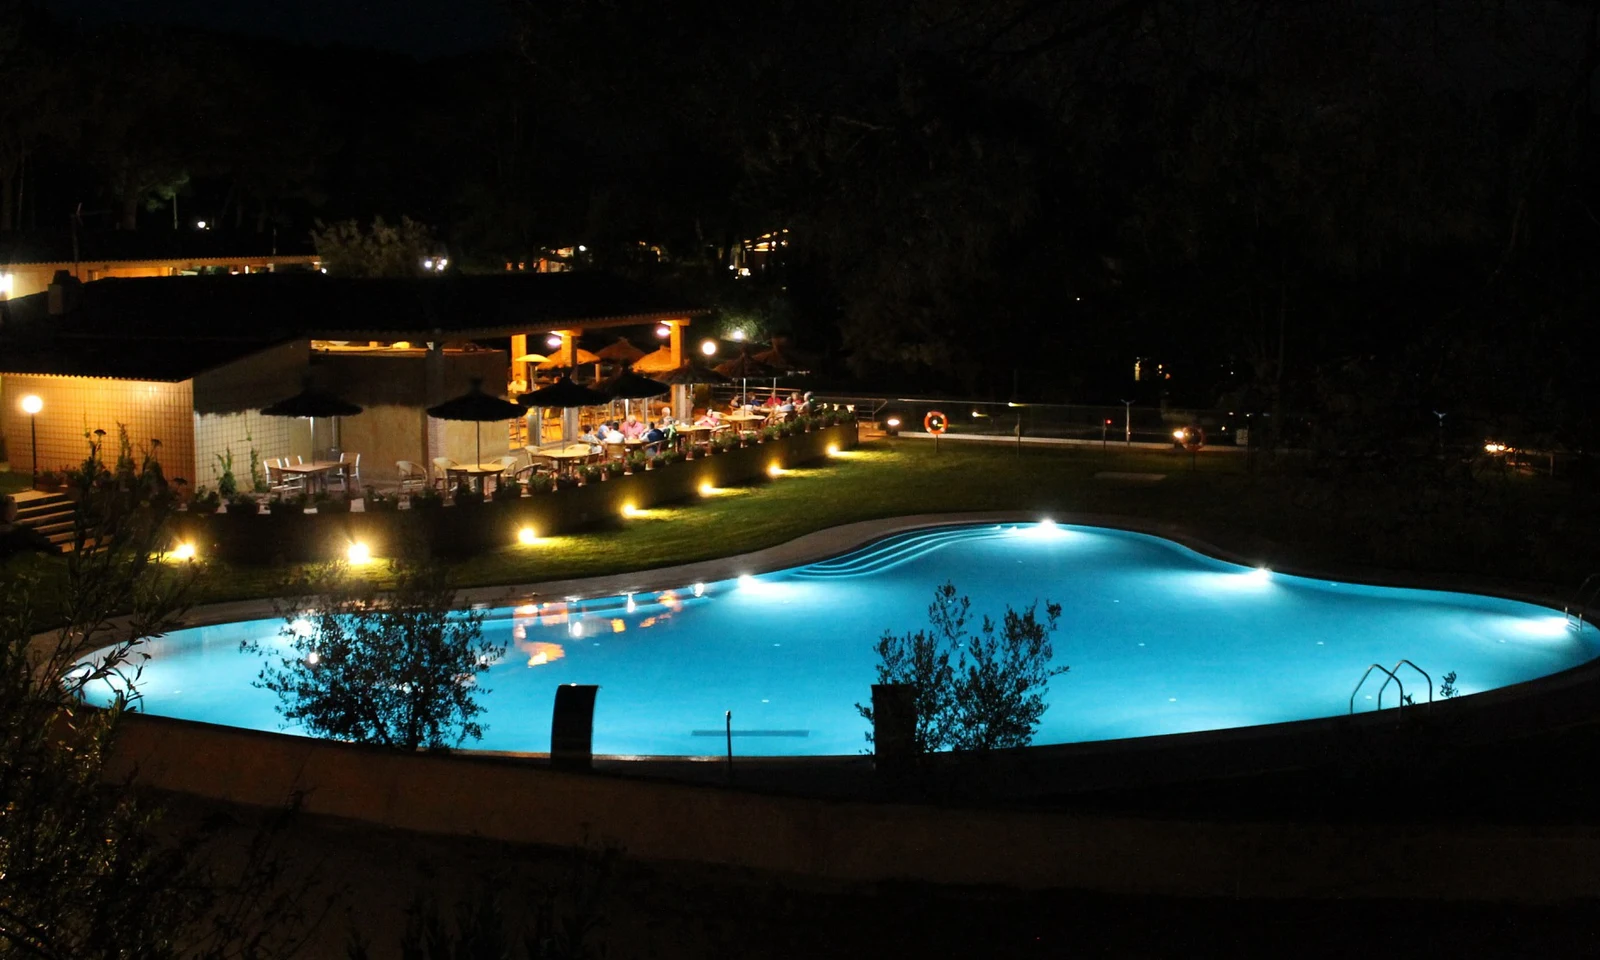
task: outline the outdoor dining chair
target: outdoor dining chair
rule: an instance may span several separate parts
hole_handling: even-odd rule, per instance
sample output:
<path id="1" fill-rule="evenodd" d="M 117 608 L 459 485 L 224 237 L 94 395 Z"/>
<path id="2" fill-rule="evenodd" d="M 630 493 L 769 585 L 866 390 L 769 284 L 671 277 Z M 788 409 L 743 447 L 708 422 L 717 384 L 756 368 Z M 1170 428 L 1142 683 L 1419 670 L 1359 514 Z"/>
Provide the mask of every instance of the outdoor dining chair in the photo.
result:
<path id="1" fill-rule="evenodd" d="M 352 490 L 359 490 L 361 485 L 360 468 L 361 455 L 357 453 L 353 455 L 341 451 L 339 461 L 343 466 L 341 470 L 331 474 L 328 479 L 329 484 L 337 483 L 341 491 L 348 492 Z"/>
<path id="2" fill-rule="evenodd" d="M 437 457 L 432 459 L 434 471 L 433 480 L 433 485 L 437 487 L 442 491 L 448 491 L 450 482 L 450 471 L 460 466 L 459 462 L 447 457 Z"/>
<path id="3" fill-rule="evenodd" d="M 396 462 L 397 473 L 399 478 L 399 488 L 401 492 L 414 491 L 425 489 L 428 485 L 428 476 L 425 470 L 415 462 L 401 460 Z"/>
<path id="4" fill-rule="evenodd" d="M 286 458 L 275 458 L 263 462 L 268 480 L 269 493 L 295 493 L 302 492 L 305 488 L 305 477 L 301 475 L 286 475 L 282 469 Z"/>

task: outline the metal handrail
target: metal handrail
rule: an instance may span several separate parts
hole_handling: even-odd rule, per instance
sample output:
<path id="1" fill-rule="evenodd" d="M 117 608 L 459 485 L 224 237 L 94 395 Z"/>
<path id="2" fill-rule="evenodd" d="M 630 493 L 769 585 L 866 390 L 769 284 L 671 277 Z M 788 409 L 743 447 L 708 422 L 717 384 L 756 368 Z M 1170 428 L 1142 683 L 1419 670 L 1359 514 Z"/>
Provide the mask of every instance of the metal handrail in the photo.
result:
<path id="1" fill-rule="evenodd" d="M 1431 676 L 1410 660 L 1402 658 L 1391 668 L 1396 674 L 1402 665 L 1409 666 L 1423 676 L 1427 682 L 1428 688 L 1428 704 L 1430 709 L 1434 699 Z M 1377 702 L 1377 709 L 1381 709 L 1383 691 L 1390 681 L 1386 680 L 1378 695 Z M 1404 705 L 1404 692 L 1401 688 L 1402 706 Z M 1395 683 L 1400 683 L 1396 677 Z"/>
<path id="2" fill-rule="evenodd" d="M 1569 624 L 1575 620 L 1580 631 L 1587 625 L 1587 613 L 1589 608 L 1600 593 L 1600 572 L 1595 572 L 1588 575 L 1580 584 L 1564 608 L 1564 613 L 1568 620 Z M 1588 594 L 1585 599 L 1585 590 L 1590 587 L 1591 583 L 1595 585 L 1593 589 L 1588 589 Z M 1583 601 L 1575 613 L 1573 607 L 1577 605 L 1579 600 Z"/>
<path id="3" fill-rule="evenodd" d="M 1396 683 L 1400 693 L 1401 699 L 1400 709 L 1404 708 L 1404 691 L 1403 684 L 1393 672 L 1374 662 L 1369 666 L 1352 692 L 1349 703 L 1349 713 L 1353 715 L 1355 697 L 1374 669 L 1383 673 Z M 1380 690 L 1377 709 L 1381 709 L 1382 687 Z M 1386 680 L 1384 687 L 1388 686 Z"/>

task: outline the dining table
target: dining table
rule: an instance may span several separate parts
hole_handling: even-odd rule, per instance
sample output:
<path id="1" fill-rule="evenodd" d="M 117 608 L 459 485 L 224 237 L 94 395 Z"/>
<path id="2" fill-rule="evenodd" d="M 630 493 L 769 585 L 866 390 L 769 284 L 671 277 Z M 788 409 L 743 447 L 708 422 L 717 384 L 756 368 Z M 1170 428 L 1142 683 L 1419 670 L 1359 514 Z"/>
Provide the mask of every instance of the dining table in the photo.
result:
<path id="1" fill-rule="evenodd" d="M 746 413 L 732 414 L 724 418 L 728 423 L 733 424 L 735 428 L 741 432 L 748 432 L 756 429 L 756 425 L 764 423 L 768 419 L 764 416 Z"/>
<path id="2" fill-rule="evenodd" d="M 276 468 L 284 474 L 297 475 L 305 478 L 308 485 L 314 483 L 320 491 L 326 491 L 328 476 L 333 473 L 343 471 L 348 464 L 342 461 L 315 461 L 310 463 L 286 464 Z"/>
<path id="3" fill-rule="evenodd" d="M 458 464 L 447 468 L 447 473 L 453 476 L 464 476 L 470 480 L 474 489 L 480 492 L 486 492 L 483 486 L 484 478 L 503 474 L 507 468 L 502 464 L 497 462 L 488 462 L 473 464 Z"/>
<path id="4" fill-rule="evenodd" d="M 590 444 L 580 442 L 548 447 L 526 447 L 527 452 L 531 455 L 548 458 L 556 463 L 557 473 L 565 471 L 569 474 L 572 467 L 593 457 L 594 452 Z"/>

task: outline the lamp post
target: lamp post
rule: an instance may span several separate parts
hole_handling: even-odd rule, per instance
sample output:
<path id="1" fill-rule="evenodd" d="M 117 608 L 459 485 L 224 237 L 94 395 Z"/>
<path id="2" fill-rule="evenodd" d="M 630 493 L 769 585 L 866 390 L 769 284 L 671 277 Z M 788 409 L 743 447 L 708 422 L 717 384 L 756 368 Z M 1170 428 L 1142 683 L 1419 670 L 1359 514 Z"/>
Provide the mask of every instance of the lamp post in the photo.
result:
<path id="1" fill-rule="evenodd" d="M 1131 446 L 1131 406 L 1136 401 L 1130 400 L 1121 400 L 1125 407 L 1125 445 Z"/>
<path id="2" fill-rule="evenodd" d="M 37 484 L 38 472 L 36 415 L 42 410 L 43 400 L 37 395 L 30 394 L 23 397 L 21 401 L 21 409 L 30 416 L 30 431 L 32 450 L 32 475 L 34 483 Z"/>

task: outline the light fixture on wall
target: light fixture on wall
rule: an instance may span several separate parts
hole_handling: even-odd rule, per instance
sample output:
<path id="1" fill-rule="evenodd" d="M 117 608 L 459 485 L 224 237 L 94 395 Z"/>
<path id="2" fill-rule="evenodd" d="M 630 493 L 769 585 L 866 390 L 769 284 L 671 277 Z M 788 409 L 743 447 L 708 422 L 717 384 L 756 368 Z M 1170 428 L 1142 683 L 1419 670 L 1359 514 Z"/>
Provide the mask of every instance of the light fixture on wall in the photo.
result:
<path id="1" fill-rule="evenodd" d="M 30 418 L 30 432 L 32 447 L 32 475 L 35 485 L 39 476 L 38 465 L 36 417 L 42 411 L 43 401 L 38 395 L 30 394 L 23 397 L 20 402 L 21 408 Z"/>

